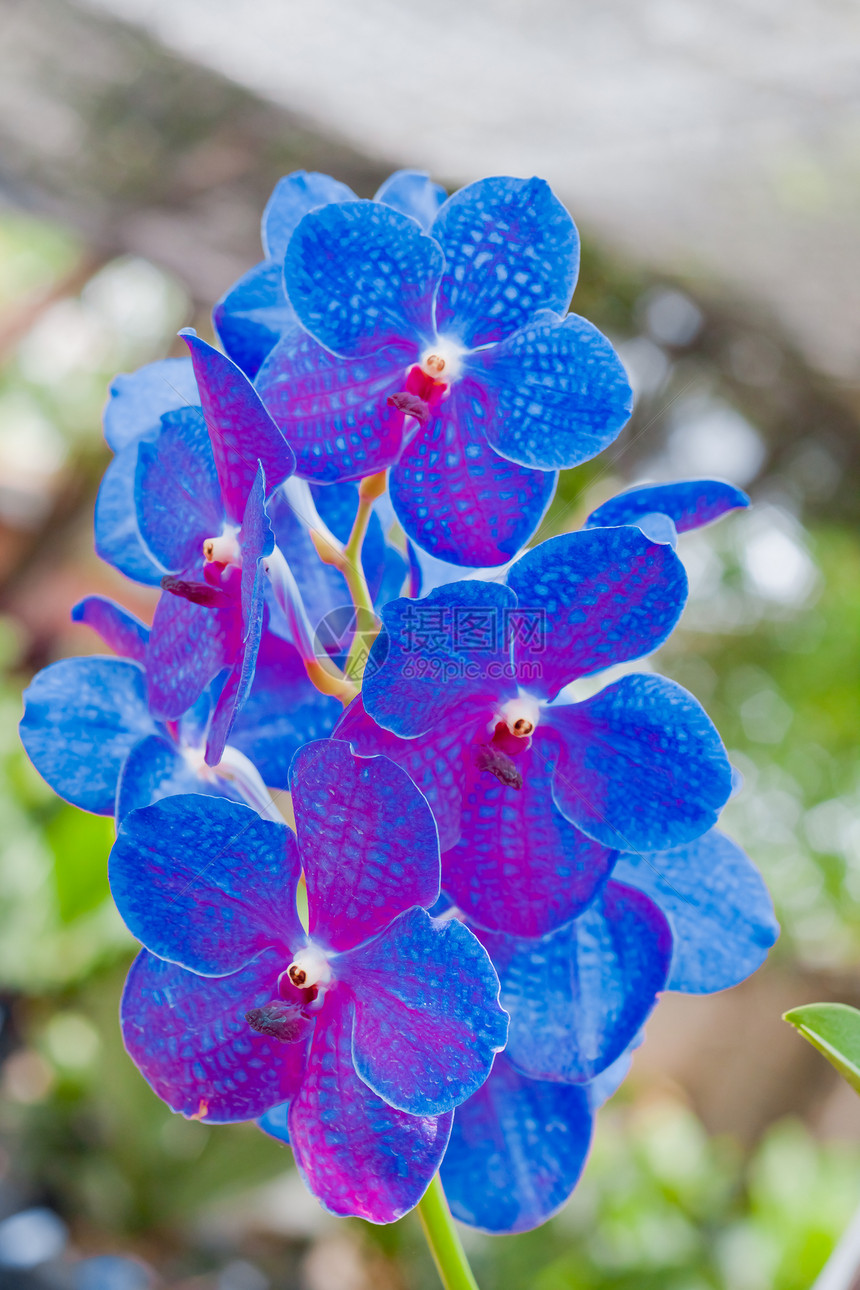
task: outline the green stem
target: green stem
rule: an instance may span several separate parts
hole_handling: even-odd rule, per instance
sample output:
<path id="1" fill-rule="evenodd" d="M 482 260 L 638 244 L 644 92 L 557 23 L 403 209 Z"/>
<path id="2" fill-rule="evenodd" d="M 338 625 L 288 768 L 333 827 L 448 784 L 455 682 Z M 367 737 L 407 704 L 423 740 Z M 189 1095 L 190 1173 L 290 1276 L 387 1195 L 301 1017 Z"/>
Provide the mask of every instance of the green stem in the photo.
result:
<path id="1" fill-rule="evenodd" d="M 417 1207 L 424 1233 L 445 1290 L 479 1290 L 453 1222 L 440 1179 L 437 1173 Z"/>
<path id="2" fill-rule="evenodd" d="M 347 583 L 357 616 L 363 613 L 371 621 L 374 617 L 374 606 L 362 568 L 361 555 L 374 501 L 385 490 L 386 476 L 384 471 L 377 475 L 363 479 L 359 486 L 359 502 L 354 524 L 347 543 L 344 548 L 339 566 Z M 344 668 L 344 674 L 348 681 L 360 687 L 364 666 L 360 661 L 361 653 L 369 648 L 370 642 L 366 631 L 357 631 Z"/>

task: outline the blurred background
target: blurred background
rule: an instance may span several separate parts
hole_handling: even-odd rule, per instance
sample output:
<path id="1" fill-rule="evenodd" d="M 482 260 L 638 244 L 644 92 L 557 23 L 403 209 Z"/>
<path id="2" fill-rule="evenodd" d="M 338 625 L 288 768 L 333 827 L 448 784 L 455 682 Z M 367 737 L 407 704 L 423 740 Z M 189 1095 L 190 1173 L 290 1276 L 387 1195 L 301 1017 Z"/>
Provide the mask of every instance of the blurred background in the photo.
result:
<path id="1" fill-rule="evenodd" d="M 99 423 L 110 378 L 177 349 L 175 331 L 188 323 L 210 336 L 210 305 L 259 256 L 259 215 L 276 178 L 298 167 L 330 172 L 366 197 L 399 165 L 427 169 L 450 189 L 489 173 L 542 174 L 568 204 L 583 233 L 583 270 L 573 306 L 613 337 L 633 377 L 638 399 L 630 426 L 608 455 L 565 476 L 542 536 L 576 526 L 598 502 L 633 481 L 714 473 L 750 490 L 756 506 L 680 543 L 693 588 L 682 627 L 655 662 L 706 702 L 746 783 L 723 822 L 764 870 L 784 931 L 768 965 L 744 986 L 707 999 L 664 998 L 623 1091 L 602 1111 L 593 1156 L 572 1202 L 548 1227 L 522 1238 L 464 1236 L 483 1290 L 807 1290 L 860 1202 L 860 1102 L 779 1017 L 788 1006 L 825 998 L 860 1004 L 860 336 L 857 283 L 860 266 L 860 7 L 846 0 L 478 0 L 314 0 L 90 0 L 0 0 L 0 845 L 0 1288 L 7 1290 L 430 1290 L 438 1284 L 413 1217 L 387 1230 L 328 1218 L 302 1188 L 286 1152 L 250 1127 L 211 1128 L 170 1116 L 122 1053 L 116 1017 L 120 987 L 134 948 L 109 903 L 104 869 L 113 825 L 60 803 L 29 766 L 16 741 L 21 689 L 39 666 L 95 645 L 68 617 L 81 595 L 100 591 L 147 615 L 150 595 L 95 561 L 91 541 L 93 499 L 108 458 Z"/>

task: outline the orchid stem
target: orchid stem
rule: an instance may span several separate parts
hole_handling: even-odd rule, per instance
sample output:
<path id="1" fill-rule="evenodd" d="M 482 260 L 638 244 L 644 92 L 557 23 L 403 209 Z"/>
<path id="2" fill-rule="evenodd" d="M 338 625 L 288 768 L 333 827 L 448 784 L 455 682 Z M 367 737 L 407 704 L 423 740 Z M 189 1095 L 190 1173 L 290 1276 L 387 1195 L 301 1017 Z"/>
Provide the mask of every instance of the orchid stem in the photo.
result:
<path id="1" fill-rule="evenodd" d="M 418 1203 L 417 1210 L 425 1236 L 445 1290 L 479 1290 L 453 1222 L 439 1176 L 436 1173 L 423 1197 Z"/>
<path id="2" fill-rule="evenodd" d="M 343 549 L 341 568 L 348 587 L 356 613 L 356 632 L 347 658 L 344 673 L 347 679 L 360 685 L 366 660 L 360 657 L 369 650 L 372 640 L 359 622 L 362 614 L 371 621 L 374 617 L 374 606 L 363 570 L 361 559 L 363 545 L 367 531 L 374 501 L 383 493 L 386 485 L 386 475 L 384 471 L 360 481 L 358 507 L 349 539 Z"/>

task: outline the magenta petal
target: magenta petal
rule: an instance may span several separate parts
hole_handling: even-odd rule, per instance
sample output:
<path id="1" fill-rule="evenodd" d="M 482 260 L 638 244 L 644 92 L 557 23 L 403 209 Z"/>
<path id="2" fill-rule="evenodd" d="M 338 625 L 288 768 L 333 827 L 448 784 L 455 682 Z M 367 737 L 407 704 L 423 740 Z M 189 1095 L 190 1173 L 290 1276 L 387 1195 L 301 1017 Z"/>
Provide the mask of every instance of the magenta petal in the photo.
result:
<path id="1" fill-rule="evenodd" d="M 146 645 L 149 637 L 149 628 L 132 613 L 110 599 L 92 594 L 79 602 L 71 610 L 72 620 L 86 625 L 93 629 L 109 647 L 121 656 L 142 664 L 145 660 Z"/>
<path id="2" fill-rule="evenodd" d="M 147 652 L 147 685 L 149 705 L 154 714 L 165 719 L 176 719 L 193 705 L 206 687 L 224 667 L 232 666 L 241 645 L 241 619 L 235 608 L 210 608 L 165 591 L 156 606 Z"/>
<path id="3" fill-rule="evenodd" d="M 377 1097 L 357 1075 L 352 1063 L 353 1008 L 349 1000 L 336 991 L 329 994 L 317 1019 L 304 1081 L 289 1110 L 289 1135 L 298 1168 L 310 1190 L 327 1209 L 338 1215 L 360 1217 L 374 1223 L 395 1222 L 417 1204 L 441 1163 L 451 1130 L 452 1112 L 439 1116 L 413 1116 L 394 1109 Z"/>
<path id="4" fill-rule="evenodd" d="M 131 966 L 121 1005 L 122 1032 L 127 1051 L 151 1087 L 175 1112 L 213 1124 L 252 1119 L 293 1096 L 303 1077 L 307 1042 L 285 1043 L 255 1032 L 245 1019 L 245 1013 L 277 997 L 277 980 L 284 963 L 277 953 L 269 951 L 226 978 L 208 979 L 160 959 L 144 949 Z"/>
<path id="5" fill-rule="evenodd" d="M 412 905 L 431 907 L 439 894 L 439 857 L 437 831 L 429 806 L 406 773 L 385 757 L 360 758 L 353 755 L 346 741 L 321 739 L 302 748 L 293 761 L 290 778 L 299 848 L 307 883 L 311 936 L 333 949 L 344 951 L 374 936 Z"/>

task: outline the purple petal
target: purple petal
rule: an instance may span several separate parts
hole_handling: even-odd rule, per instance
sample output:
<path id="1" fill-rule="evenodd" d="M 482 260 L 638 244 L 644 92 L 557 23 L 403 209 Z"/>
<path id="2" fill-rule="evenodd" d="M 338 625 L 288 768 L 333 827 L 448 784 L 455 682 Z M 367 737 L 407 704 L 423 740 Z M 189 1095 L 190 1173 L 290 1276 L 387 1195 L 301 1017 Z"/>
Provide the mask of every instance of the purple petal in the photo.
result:
<path id="1" fill-rule="evenodd" d="M 135 504 L 135 481 L 137 468 L 138 446 L 136 442 L 120 451 L 109 465 L 102 479 L 95 503 L 95 550 L 99 557 L 131 579 L 146 585 L 157 585 L 166 569 L 152 554 L 143 540 L 140 532 Z"/>
<path id="2" fill-rule="evenodd" d="M 455 1114 L 451 1137 L 440 1174 L 452 1212 L 459 1221 L 495 1234 L 527 1231 L 547 1221 L 568 1199 L 580 1177 L 590 1146 L 593 1120 L 587 1091 L 578 1085 L 533 1080 L 519 1073 L 503 1054 L 498 1057 L 488 1080 Z"/>
<path id="3" fill-rule="evenodd" d="M 363 705 L 363 699 L 360 694 L 344 712 L 333 733 L 334 738 L 348 740 L 357 754 L 364 757 L 383 755 L 404 769 L 426 798 L 437 824 L 441 851 L 454 845 L 460 834 L 460 815 L 464 774 L 464 734 L 458 722 L 434 728 L 419 738 L 403 739 L 377 725 L 367 714 Z"/>
<path id="4" fill-rule="evenodd" d="M 779 933 L 770 896 L 760 875 L 744 852 L 723 833 L 713 830 L 684 847 L 646 855 L 622 855 L 615 873 L 619 880 L 645 892 L 667 915 L 673 934 L 672 966 L 667 988 L 688 993 L 707 993 L 736 986 L 761 965 Z"/>
<path id="5" fill-rule="evenodd" d="M 731 510 L 749 506 L 749 497 L 739 489 L 723 481 L 705 479 L 681 481 L 665 484 L 637 486 L 610 499 L 590 514 L 584 526 L 588 528 L 635 524 L 646 517 L 657 514 L 668 516 L 679 533 L 700 528 L 718 519 Z"/>
<path id="6" fill-rule="evenodd" d="M 446 197 L 445 190 L 431 181 L 425 172 L 410 170 L 400 170 L 393 173 L 382 185 L 376 193 L 373 200 L 389 206 L 414 219 L 425 232 L 429 231 Z"/>
<path id="7" fill-rule="evenodd" d="M 593 1079 L 621 1055 L 649 1015 L 666 980 L 672 949 L 670 928 L 661 912 L 644 894 L 611 881 L 591 907 L 571 923 L 535 941 L 497 933 L 480 933 L 501 979 L 501 1000 L 511 1017 L 507 1057 L 520 1070 L 533 1078 L 577 1082 Z"/>
<path id="8" fill-rule="evenodd" d="M 285 1043 L 258 1033 L 246 1022 L 245 1013 L 277 997 L 277 978 L 282 965 L 276 953 L 270 950 L 228 977 L 205 978 L 143 951 L 131 966 L 121 1004 L 121 1025 L 127 1051 L 151 1087 L 176 1113 L 212 1124 L 252 1119 L 294 1095 L 302 1079 L 308 1043 Z"/>
<path id="9" fill-rule="evenodd" d="M 476 382 L 491 391 L 493 414 L 485 430 L 491 446 L 502 456 L 521 465 L 546 470 L 573 467 L 597 455 L 613 442 L 629 418 L 633 395 L 624 368 L 609 341 L 593 325 L 576 315 L 550 315 L 532 320 L 501 343 L 469 356 L 466 367 Z"/>
<path id="10" fill-rule="evenodd" d="M 38 673 L 24 693 L 25 710 L 19 729 L 23 744 L 36 769 L 57 793 L 83 810 L 113 816 L 118 778 L 124 761 L 138 741 L 159 731 L 146 703 L 144 671 L 135 663 L 115 658 L 90 657 L 61 660 Z"/>
<path id="11" fill-rule="evenodd" d="M 153 953 L 204 975 L 217 976 L 233 972 L 268 947 L 279 946 L 283 955 L 306 941 L 295 910 L 295 893 L 300 871 L 295 839 L 286 827 L 264 819 L 248 807 L 229 801 L 194 794 L 168 797 L 129 815 L 121 822 L 109 862 L 109 877 L 116 906 L 131 932 Z"/>
<path id="12" fill-rule="evenodd" d="M 230 359 L 204 342 L 188 329 L 181 333 L 190 350 L 201 395 L 202 405 L 227 514 L 236 523 L 242 523 L 246 503 L 261 463 L 268 492 L 274 491 L 295 469 L 294 454 L 248 379 Z"/>
<path id="13" fill-rule="evenodd" d="M 398 518 L 411 539 L 435 557 L 463 566 L 475 568 L 503 564 L 510 560 L 536 531 L 552 497 L 556 481 L 555 473 L 526 469 L 503 458 L 487 443 L 486 430 L 494 410 L 477 383 L 468 378 L 458 381 L 436 413 L 406 446 L 391 473 L 391 499 Z"/>
<path id="14" fill-rule="evenodd" d="M 480 926 L 502 929 L 518 936 L 540 936 L 575 917 L 591 901 L 613 867 L 616 855 L 573 827 L 552 803 L 552 775 L 557 753 L 551 742 L 535 739 L 533 746 L 515 760 L 524 782 L 520 790 L 504 784 L 487 771 L 478 771 L 472 756 L 465 763 L 460 842 L 442 856 L 442 885 L 455 904 Z"/>
<path id="15" fill-rule="evenodd" d="M 432 300 L 444 265 L 441 251 L 436 241 L 422 233 L 415 221 L 380 203 L 350 202 L 321 207 L 305 216 L 293 233 L 287 249 L 284 270 L 287 295 L 303 326 L 325 347 L 343 356 L 358 356 L 394 344 L 406 343 L 416 348 L 433 339 Z"/>
<path id="16" fill-rule="evenodd" d="M 226 667 L 232 667 L 241 645 L 241 618 L 236 608 L 210 608 L 166 591 L 160 598 L 155 611 L 147 652 L 147 678 L 148 700 L 153 713 L 166 719 L 176 719 L 193 706 L 208 684 Z"/>
<path id="17" fill-rule="evenodd" d="M 356 1071 L 366 1084 L 389 1104 L 410 1114 L 431 1115 L 447 1111 L 470 1096 L 487 1079 L 495 1054 L 505 1047 L 508 1019 L 498 1002 L 498 979 L 486 951 L 472 933 L 458 921 L 435 921 L 422 909 L 411 909 L 399 917 L 385 932 L 336 961 L 335 973 L 355 992 L 355 1023 L 352 1048 Z"/>
<path id="18" fill-rule="evenodd" d="M 439 858 L 437 832 L 428 804 L 405 772 L 385 758 L 354 758 L 348 744 L 340 740 L 321 740 L 305 746 L 295 757 L 290 778 L 298 841 L 307 884 L 311 936 L 334 950 L 347 950 L 382 931 L 404 910 L 414 905 L 430 907 L 439 894 Z"/>
<path id="19" fill-rule="evenodd" d="M 452 1113 L 437 1117 L 405 1115 L 379 1099 L 356 1074 L 351 1057 L 353 1018 L 351 1003 L 340 991 L 329 992 L 316 1023 L 305 1078 L 289 1109 L 289 1138 L 299 1170 L 310 1190 L 327 1209 L 338 1215 L 360 1217 L 375 1223 L 394 1222 L 417 1204 L 442 1160 L 450 1133 Z"/>
<path id="20" fill-rule="evenodd" d="M 224 524 L 224 508 L 205 422 L 199 408 L 189 408 L 166 414 L 156 441 L 140 443 L 135 480 L 135 505 L 141 535 L 155 558 L 170 571 L 178 572 L 201 562 L 203 541 L 209 537 L 220 535 Z"/>
<path id="21" fill-rule="evenodd" d="M 579 260 L 579 238 L 571 217 L 544 181 L 534 178 L 526 180 L 500 176 L 483 179 L 460 190 L 445 202 L 431 230 L 444 251 L 446 267 L 436 302 L 436 321 L 439 332 L 457 336 L 464 346 L 472 348 L 500 340 L 527 322 L 538 309 L 566 312 L 576 280 Z"/>
<path id="22" fill-rule="evenodd" d="M 151 804 L 165 797 L 192 793 L 241 800 L 225 780 L 205 777 L 195 771 L 174 743 L 158 735 L 151 735 L 135 745 L 122 767 L 116 795 L 116 816 L 119 821 L 131 811 Z"/>
<path id="23" fill-rule="evenodd" d="M 282 263 L 266 260 L 255 266 L 241 277 L 217 303 L 213 310 L 213 324 L 225 352 L 250 380 L 254 379 L 267 356 L 282 337 L 298 327 L 298 320 L 284 293 Z"/>
<path id="24" fill-rule="evenodd" d="M 465 581 L 440 586 L 422 600 L 398 599 L 382 608 L 383 630 L 372 648 L 362 692 L 366 710 L 377 723 L 403 737 L 413 737 L 454 725 L 464 732 L 464 740 L 470 740 L 479 720 L 490 722 L 495 704 L 516 693 L 511 676 L 509 638 L 515 598 L 509 589 L 493 582 Z"/>
<path id="25" fill-rule="evenodd" d="M 712 827 L 731 792 L 731 768 L 717 731 L 696 699 L 677 684 L 657 675 L 627 675 L 583 703 L 546 708 L 543 719 L 557 733 L 560 751 L 553 782 L 553 797 L 562 814 L 602 844 L 624 851 L 660 850 L 690 841 Z"/>
<path id="26" fill-rule="evenodd" d="M 145 659 L 146 647 L 149 636 L 149 628 L 133 614 L 112 600 L 92 594 L 76 604 L 71 611 L 72 620 L 86 625 L 96 632 L 108 646 L 121 656 L 142 664 Z"/>
<path id="27" fill-rule="evenodd" d="M 286 336 L 272 351 L 257 376 L 257 387 L 270 413 L 294 449 L 297 459 L 297 475 L 323 483 L 358 479 L 386 468 L 398 459 L 402 443 L 404 414 L 387 404 L 387 397 L 404 387 L 409 366 L 415 358 L 414 350 L 399 344 L 358 358 L 345 359 L 336 357 L 301 330 Z"/>
<path id="28" fill-rule="evenodd" d="M 528 552 L 511 568 L 506 583 L 517 594 L 521 617 L 536 630 L 516 633 L 513 652 L 524 684 L 535 695 L 551 697 L 573 679 L 649 653 L 663 643 L 677 623 L 686 601 L 687 581 L 683 566 L 670 547 L 651 542 L 636 528 L 581 531 L 553 538 Z"/>
<path id="29" fill-rule="evenodd" d="M 105 439 L 112 450 L 118 452 L 130 445 L 136 445 L 143 436 L 157 429 L 162 415 L 175 409 L 198 405 L 200 401 L 192 366 L 188 358 L 169 358 L 147 364 L 131 374 L 121 374 L 115 377 L 111 384 L 103 422 Z"/>
<path id="30" fill-rule="evenodd" d="M 262 241 L 265 254 L 271 260 L 282 262 L 291 236 L 303 216 L 318 206 L 347 201 L 356 201 L 355 195 L 349 187 L 327 175 L 317 172 L 296 171 L 280 179 L 276 185 L 265 208 L 262 219 Z"/>

